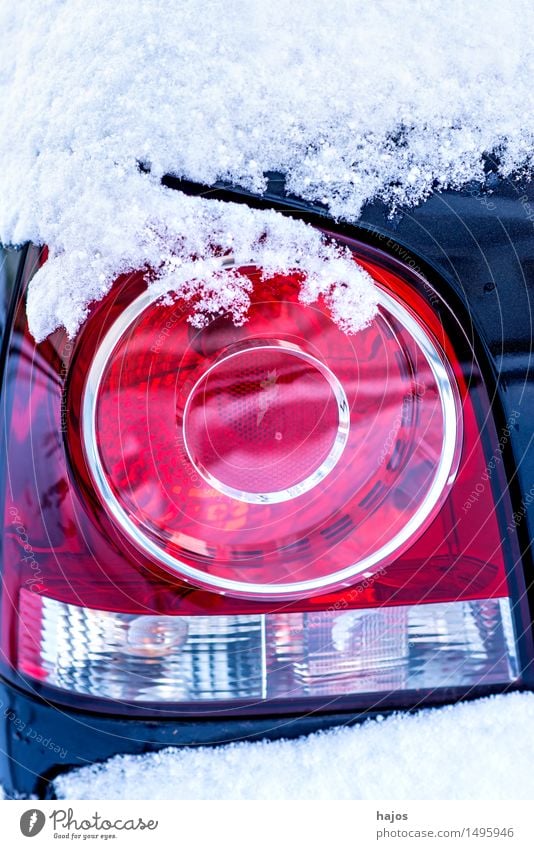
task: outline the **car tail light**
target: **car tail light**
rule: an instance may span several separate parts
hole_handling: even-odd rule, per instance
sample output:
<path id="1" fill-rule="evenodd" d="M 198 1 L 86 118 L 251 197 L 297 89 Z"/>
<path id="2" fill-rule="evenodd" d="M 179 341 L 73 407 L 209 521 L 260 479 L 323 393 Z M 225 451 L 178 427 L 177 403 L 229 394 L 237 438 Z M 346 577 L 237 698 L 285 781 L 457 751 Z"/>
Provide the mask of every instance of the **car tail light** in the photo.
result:
<path id="1" fill-rule="evenodd" d="M 197 330 L 188 321 L 193 305 L 153 298 L 141 272 L 118 279 L 110 295 L 94 307 L 74 343 L 59 330 L 38 346 L 29 335 L 21 301 L 11 340 L 3 397 L 6 452 L 3 621 L 1 641 L 7 674 L 60 700 L 88 701 L 94 709 L 119 710 L 129 703 L 164 712 L 277 711 L 318 709 L 411 703 L 435 694 L 463 693 L 479 686 L 498 688 L 522 680 L 520 588 L 515 531 L 503 532 L 511 514 L 500 461 L 491 462 L 500 449 L 483 379 L 460 325 L 426 281 L 379 251 L 348 241 L 379 287 L 379 315 L 370 327 L 351 337 L 340 332 L 323 301 L 310 306 L 299 302 L 299 274 L 263 280 L 260 268 L 241 269 L 254 285 L 248 322 L 240 328 L 221 315 Z"/>
<path id="2" fill-rule="evenodd" d="M 420 320 L 391 293 L 380 290 L 381 311 L 371 326 L 352 338 L 339 330 L 323 307 L 299 303 L 299 280 L 290 277 L 262 282 L 258 271 L 249 269 L 255 292 L 245 328 L 235 328 L 229 319 L 211 322 L 204 330 L 192 332 L 185 303 L 162 305 L 145 289 L 109 326 L 96 348 L 82 346 L 84 385 L 70 392 L 75 411 L 68 436 L 79 466 L 86 463 L 102 504 L 133 544 L 180 579 L 214 590 L 252 598 L 294 598 L 347 584 L 403 551 L 440 508 L 454 480 L 461 441 L 460 402 L 451 371 Z M 83 461 L 77 446 L 80 421 Z"/>

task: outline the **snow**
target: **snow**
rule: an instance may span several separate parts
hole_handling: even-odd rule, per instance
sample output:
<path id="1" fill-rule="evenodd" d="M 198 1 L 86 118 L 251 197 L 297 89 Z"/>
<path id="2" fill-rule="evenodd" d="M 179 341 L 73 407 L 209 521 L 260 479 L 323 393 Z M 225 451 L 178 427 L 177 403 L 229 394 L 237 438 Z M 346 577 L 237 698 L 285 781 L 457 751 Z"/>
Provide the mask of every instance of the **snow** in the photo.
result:
<path id="1" fill-rule="evenodd" d="M 435 190 L 485 181 L 484 154 L 497 158 L 500 175 L 529 174 L 534 162 L 534 6 L 527 0 L 465 2 L 333 0 L 259 2 L 255 0 L 131 0 L 113 3 L 97 0 L 28 0 L 0 5 L 0 127 L 0 242 L 18 245 L 28 240 L 49 246 L 50 259 L 33 279 L 28 294 L 29 327 L 39 340 L 61 325 L 74 335 L 92 300 L 102 298 L 120 272 L 146 267 L 157 293 L 172 291 L 195 299 L 197 324 L 214 311 L 230 311 L 238 323 L 247 319 L 248 283 L 235 271 L 220 271 L 220 256 L 232 254 L 237 265 L 253 262 L 269 273 L 299 269 L 306 277 L 301 297 L 310 302 L 324 292 L 343 328 L 353 333 L 371 320 L 377 301 L 371 280 L 346 253 L 311 227 L 275 212 L 186 195 L 160 185 L 167 172 L 208 186 L 220 178 L 261 194 L 267 171 L 282 172 L 289 192 L 325 205 L 334 217 L 356 222 L 366 202 L 379 198 L 393 209 L 420 202 Z M 60 798 L 533 798 L 534 696 L 515 694 L 319 734 L 295 742 L 243 743 L 212 749 L 175 750 L 141 757 L 118 757 L 101 767 L 87 767 L 56 779 Z"/>
<path id="2" fill-rule="evenodd" d="M 308 226 L 277 214 L 185 195 L 161 186 L 161 176 L 168 172 L 207 185 L 220 178 L 261 193 L 267 170 L 285 173 L 289 191 L 326 205 L 334 216 L 356 221 L 365 202 L 380 197 L 392 207 L 416 203 L 438 188 L 484 180 L 483 152 L 498 155 L 502 175 L 531 169 L 533 148 L 534 6 L 524 0 L 508 3 L 453 0 L 445 6 L 426 0 L 399 4 L 392 0 L 378 3 L 310 0 L 304 5 L 284 0 L 263 4 L 253 0 L 168 0 L 107 3 L 103 0 L 28 0 L 21 4 L 1 4 L 0 29 L 6 45 L 0 57 L 0 241 L 48 243 L 51 258 L 33 280 L 28 297 L 29 321 L 38 340 L 62 323 L 74 335 L 92 299 L 101 298 L 119 272 L 148 266 L 160 287 L 197 295 L 199 313 L 230 309 L 237 321 L 245 319 L 248 294 L 239 274 L 212 274 L 216 256 L 232 251 L 238 264 L 252 261 L 271 269 L 300 269 L 309 275 L 308 299 L 323 291 L 333 297 L 335 314 L 351 332 L 368 323 L 376 306 L 369 276 Z"/>
<path id="3" fill-rule="evenodd" d="M 531 731 L 534 721 L 534 694 L 515 693 L 408 715 L 398 714 L 382 721 L 371 720 L 360 726 L 330 730 L 293 741 L 237 743 L 216 748 L 172 749 L 140 756 L 118 756 L 101 765 L 85 767 L 60 776 L 53 785 L 60 799 L 335 799 L 464 799 L 532 799 L 534 794 L 534 737 Z"/>

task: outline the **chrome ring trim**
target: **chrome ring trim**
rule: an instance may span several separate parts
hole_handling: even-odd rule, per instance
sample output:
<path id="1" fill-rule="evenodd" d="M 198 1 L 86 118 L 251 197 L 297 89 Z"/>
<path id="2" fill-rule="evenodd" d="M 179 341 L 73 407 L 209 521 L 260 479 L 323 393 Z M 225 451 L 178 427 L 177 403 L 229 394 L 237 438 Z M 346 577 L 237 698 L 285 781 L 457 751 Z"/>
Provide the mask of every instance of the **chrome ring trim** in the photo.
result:
<path id="1" fill-rule="evenodd" d="M 281 503 L 295 498 L 311 490 L 327 477 L 337 464 L 346 445 L 350 428 L 350 411 L 347 397 L 338 379 L 331 370 L 314 357 L 293 344 L 280 342 L 276 344 L 255 345 L 243 348 L 219 359 L 210 366 L 196 382 L 191 390 L 184 408 L 183 421 L 184 419 L 183 434 L 184 446 L 190 462 L 203 479 L 212 487 L 222 493 L 240 501 L 257 504 Z M 258 493 L 243 491 L 231 487 L 216 478 L 202 465 L 196 462 L 193 458 L 187 438 L 187 420 L 192 398 L 197 388 L 216 368 L 232 359 L 245 355 L 251 351 L 284 351 L 309 363 L 325 378 L 337 403 L 338 419 L 338 429 L 331 448 L 323 463 L 313 472 L 301 481 L 284 490 Z"/>
<path id="2" fill-rule="evenodd" d="M 121 528 L 140 550 L 178 575 L 182 580 L 218 592 L 265 599 L 284 598 L 316 594 L 328 588 L 353 582 L 356 577 L 372 569 L 402 547 L 428 519 L 438 501 L 444 488 L 453 481 L 457 468 L 459 439 L 461 432 L 460 406 L 457 389 L 447 366 L 430 337 L 405 307 L 378 285 L 378 304 L 396 318 L 418 344 L 430 367 L 439 390 L 444 424 L 443 443 L 440 464 L 424 501 L 399 533 L 372 554 L 341 570 L 319 578 L 282 584 L 252 584 L 212 575 L 193 567 L 169 554 L 138 528 L 119 503 L 106 479 L 97 448 L 96 433 L 96 399 L 108 360 L 124 333 L 146 308 L 163 297 L 161 291 L 156 294 L 147 289 L 128 305 L 108 331 L 97 350 L 88 373 L 82 400 L 81 434 L 87 462 L 96 487 L 108 511 Z"/>

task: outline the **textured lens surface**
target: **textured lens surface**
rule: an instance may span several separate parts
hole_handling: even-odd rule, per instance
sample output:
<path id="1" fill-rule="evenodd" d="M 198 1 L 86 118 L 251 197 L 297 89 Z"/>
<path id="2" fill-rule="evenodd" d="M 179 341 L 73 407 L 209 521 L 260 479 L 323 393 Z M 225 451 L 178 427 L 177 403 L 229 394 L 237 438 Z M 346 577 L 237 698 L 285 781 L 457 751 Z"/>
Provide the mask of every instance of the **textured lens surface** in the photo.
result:
<path id="1" fill-rule="evenodd" d="M 84 432 L 86 448 L 97 483 L 111 512 L 142 549 L 195 583 L 245 596 L 296 595 L 343 583 L 390 558 L 415 538 L 448 492 L 458 441 L 457 408 L 446 368 L 421 325 L 396 300 L 384 294 L 379 314 L 371 326 L 351 338 L 340 331 L 325 308 L 300 304 L 295 279 L 261 282 L 255 274 L 253 304 L 245 327 L 236 328 L 229 319 L 217 318 L 201 331 L 191 328 L 185 304 L 156 304 L 141 295 L 105 337 L 92 366 L 85 396 Z"/>
<path id="2" fill-rule="evenodd" d="M 200 379 L 189 397 L 183 419 L 183 434 L 189 460 L 211 486 L 228 496 L 251 503 L 267 503 L 290 500 L 317 485 L 332 469 L 343 452 L 350 424 L 348 402 L 340 383 L 319 362 L 288 345 L 264 345 L 247 348 L 216 363 Z"/>
<path id="3" fill-rule="evenodd" d="M 517 676 L 517 658 L 508 598 L 359 610 L 240 616 L 137 616 L 71 606 L 25 590 L 21 592 L 18 668 L 22 673 L 63 690 L 119 700 L 143 702 L 183 702 L 244 700 L 291 699 L 476 685 L 512 682 Z"/>

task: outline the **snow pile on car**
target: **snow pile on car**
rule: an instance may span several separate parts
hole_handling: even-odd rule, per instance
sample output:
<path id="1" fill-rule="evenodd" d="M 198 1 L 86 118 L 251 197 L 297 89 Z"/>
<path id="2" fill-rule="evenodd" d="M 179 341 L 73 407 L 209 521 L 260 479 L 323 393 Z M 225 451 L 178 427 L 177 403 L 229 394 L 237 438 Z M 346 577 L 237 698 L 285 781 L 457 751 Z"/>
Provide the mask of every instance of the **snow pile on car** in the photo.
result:
<path id="1" fill-rule="evenodd" d="M 286 799 L 531 799 L 534 793 L 534 739 L 530 730 L 534 721 L 534 694 L 512 694 L 410 715 L 398 715 L 381 722 L 369 721 L 361 726 L 333 730 L 292 741 L 239 743 L 212 749 L 170 749 L 142 756 L 118 756 L 103 764 L 82 768 L 60 776 L 53 782 L 56 793 L 60 799 Z"/>
<path id="2" fill-rule="evenodd" d="M 236 273 L 218 273 L 220 254 L 233 253 L 237 263 L 255 262 L 270 271 L 300 269 L 307 277 L 306 300 L 325 292 L 347 330 L 356 330 L 370 321 L 376 305 L 371 279 L 345 254 L 304 224 L 273 213 L 181 194 L 160 185 L 165 172 L 207 185 L 220 178 L 261 194 L 268 170 L 285 173 L 288 191 L 324 204 L 334 216 L 356 220 L 365 201 L 380 197 L 392 206 L 417 202 L 435 189 L 484 179 L 484 152 L 498 156 L 502 175 L 531 168 L 533 151 L 534 8 L 529 2 L 464 4 L 457 0 L 442 7 L 428 0 L 406 4 L 310 0 L 306 3 L 208 0 L 105 2 L 101 0 L 29 0 L 21 4 L 1 4 L 0 29 L 4 43 L 0 61 L 0 241 L 16 244 L 29 240 L 50 246 L 50 258 L 29 287 L 28 308 L 32 331 L 40 340 L 60 324 L 75 334 L 91 300 L 101 298 L 119 272 L 146 266 L 153 270 L 154 285 L 195 297 L 200 317 L 218 310 L 231 311 L 238 322 L 246 318 L 248 283 Z"/>

